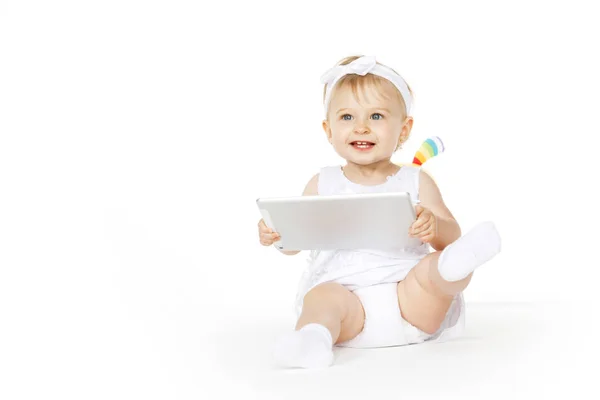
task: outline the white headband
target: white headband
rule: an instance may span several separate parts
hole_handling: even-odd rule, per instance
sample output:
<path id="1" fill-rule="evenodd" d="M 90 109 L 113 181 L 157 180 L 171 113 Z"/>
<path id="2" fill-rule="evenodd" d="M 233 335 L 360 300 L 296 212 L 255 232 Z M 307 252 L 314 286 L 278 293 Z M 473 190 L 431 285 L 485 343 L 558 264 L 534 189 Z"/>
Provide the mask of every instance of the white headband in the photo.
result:
<path id="1" fill-rule="evenodd" d="M 382 65 L 377 64 L 374 56 L 363 56 L 346 65 L 339 65 L 332 68 L 322 75 L 321 79 L 321 83 L 326 85 L 326 92 L 324 105 L 325 109 L 325 116 L 327 116 L 331 93 L 336 83 L 344 76 L 350 74 L 357 74 L 363 76 L 369 73 L 382 77 L 393 83 L 400 92 L 406 105 L 407 116 L 411 116 L 412 100 L 408 87 L 402 77 L 389 68 Z"/>

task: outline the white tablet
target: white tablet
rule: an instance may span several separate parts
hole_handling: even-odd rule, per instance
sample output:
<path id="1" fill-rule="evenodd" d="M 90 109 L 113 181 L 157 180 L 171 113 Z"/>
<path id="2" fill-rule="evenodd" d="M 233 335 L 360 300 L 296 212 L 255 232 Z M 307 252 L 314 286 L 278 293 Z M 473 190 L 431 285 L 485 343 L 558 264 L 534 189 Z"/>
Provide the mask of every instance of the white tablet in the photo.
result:
<path id="1" fill-rule="evenodd" d="M 270 198 L 258 198 L 257 204 L 267 226 L 280 234 L 281 239 L 273 244 L 282 250 L 319 250 L 342 249 L 392 249 L 402 247 L 416 247 L 423 243 L 417 238 L 411 238 L 408 234 L 409 228 L 416 218 L 414 207 L 407 192 L 391 192 L 389 193 L 377 193 L 321 196 L 322 195 Z"/>

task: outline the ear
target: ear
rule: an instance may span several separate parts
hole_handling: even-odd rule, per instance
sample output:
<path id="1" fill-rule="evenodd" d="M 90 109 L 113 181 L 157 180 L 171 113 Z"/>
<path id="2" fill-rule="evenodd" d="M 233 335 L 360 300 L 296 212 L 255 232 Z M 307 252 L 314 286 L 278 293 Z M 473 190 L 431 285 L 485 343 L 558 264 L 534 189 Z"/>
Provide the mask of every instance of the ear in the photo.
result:
<path id="1" fill-rule="evenodd" d="M 410 135 L 414 121 L 412 117 L 408 117 L 405 121 L 400 134 L 399 141 L 398 145 L 407 141 Z"/>
<path id="2" fill-rule="evenodd" d="M 330 143 L 332 142 L 332 138 L 331 129 L 327 120 L 323 120 L 322 125 L 322 127 L 326 134 L 327 138 Z"/>

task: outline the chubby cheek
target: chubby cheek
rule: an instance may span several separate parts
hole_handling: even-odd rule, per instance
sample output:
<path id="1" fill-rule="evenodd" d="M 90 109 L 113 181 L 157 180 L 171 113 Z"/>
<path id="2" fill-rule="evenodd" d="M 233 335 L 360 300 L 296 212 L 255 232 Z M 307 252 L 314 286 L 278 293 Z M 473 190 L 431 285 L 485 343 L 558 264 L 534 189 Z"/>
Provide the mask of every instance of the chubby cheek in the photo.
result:
<path id="1" fill-rule="evenodd" d="M 352 130 L 347 128 L 333 126 L 332 133 L 332 142 L 337 145 L 345 145 L 345 144 L 351 135 L 352 134 Z"/>
<path id="2" fill-rule="evenodd" d="M 338 136 L 334 135 L 332 137 L 332 144 L 337 151 L 341 151 L 342 152 L 347 151 L 348 144 L 347 146 L 346 142 L 346 138 L 342 136 Z"/>

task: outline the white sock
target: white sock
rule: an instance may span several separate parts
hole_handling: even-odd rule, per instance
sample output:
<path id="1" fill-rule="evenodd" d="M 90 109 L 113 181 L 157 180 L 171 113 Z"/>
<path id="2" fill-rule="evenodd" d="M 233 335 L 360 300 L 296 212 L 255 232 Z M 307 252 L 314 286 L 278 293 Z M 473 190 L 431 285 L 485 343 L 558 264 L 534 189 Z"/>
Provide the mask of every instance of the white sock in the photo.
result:
<path id="1" fill-rule="evenodd" d="M 438 269 L 440 274 L 444 280 L 452 282 L 464 279 L 478 267 L 491 259 L 500 252 L 501 244 L 501 240 L 493 222 L 484 222 L 477 225 L 443 250 L 438 260 Z"/>
<path id="2" fill-rule="evenodd" d="M 330 366 L 333 362 L 333 342 L 331 334 L 325 326 L 315 323 L 311 323 L 301 328 L 300 330 L 291 332 L 285 335 L 278 340 L 274 349 L 274 357 L 277 364 L 287 367 L 316 368 Z"/>

